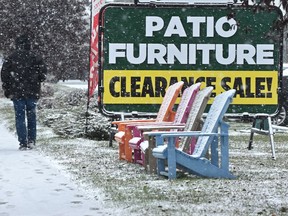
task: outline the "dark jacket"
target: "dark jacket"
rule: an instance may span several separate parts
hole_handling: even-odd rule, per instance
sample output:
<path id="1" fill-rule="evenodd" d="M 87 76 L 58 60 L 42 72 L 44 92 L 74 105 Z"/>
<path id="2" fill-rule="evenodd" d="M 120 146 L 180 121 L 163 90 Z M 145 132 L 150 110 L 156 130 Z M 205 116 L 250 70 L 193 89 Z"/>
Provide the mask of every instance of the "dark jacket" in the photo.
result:
<path id="1" fill-rule="evenodd" d="M 41 57 L 33 53 L 30 49 L 30 44 L 28 38 L 24 37 L 16 38 L 16 51 L 7 58 L 4 61 L 1 72 L 2 87 L 4 91 L 5 97 L 13 99 L 30 98 L 39 99 L 40 95 L 41 88 L 41 84 L 46 78 L 47 69 Z"/>

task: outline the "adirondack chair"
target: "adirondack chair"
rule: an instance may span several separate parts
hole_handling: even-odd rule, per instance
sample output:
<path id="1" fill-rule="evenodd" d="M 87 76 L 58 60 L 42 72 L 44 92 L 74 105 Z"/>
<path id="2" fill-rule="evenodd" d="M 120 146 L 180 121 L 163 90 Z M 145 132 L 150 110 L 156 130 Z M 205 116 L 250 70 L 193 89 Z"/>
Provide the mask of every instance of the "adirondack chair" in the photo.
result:
<path id="1" fill-rule="evenodd" d="M 137 126 L 140 131 L 145 134 L 149 131 L 158 130 L 162 131 L 174 129 L 182 130 L 187 131 L 193 131 L 200 130 L 203 123 L 202 118 L 205 109 L 211 94 L 214 88 L 210 86 L 204 88 L 198 92 L 191 108 L 186 124 L 162 125 Z M 140 145 L 141 152 L 141 156 L 145 170 L 155 174 L 156 170 L 156 158 L 152 156 L 152 149 L 155 148 L 155 140 L 153 136 L 148 136 L 144 135 L 144 139 Z M 184 137 L 179 144 L 179 148 L 183 151 L 189 154 L 194 150 L 194 146 L 197 140 L 193 137 Z"/>
<path id="2" fill-rule="evenodd" d="M 229 125 L 223 121 L 223 118 L 235 93 L 234 88 L 217 96 L 210 108 L 201 131 L 176 132 L 152 134 L 156 137 L 156 143 L 157 147 L 153 149 L 153 155 L 157 160 L 157 169 L 158 175 L 166 175 L 170 179 L 176 179 L 176 171 L 177 167 L 190 173 L 205 177 L 218 178 L 234 178 L 236 177 L 229 172 L 229 158 L 228 135 L 228 131 Z M 179 149 L 175 148 L 175 140 L 183 136 L 196 136 L 198 137 L 196 145 L 192 155 L 186 153 Z M 218 140 L 220 136 L 221 161 L 219 165 Z M 211 147 L 211 159 L 209 160 L 206 156 L 209 147 Z M 163 145 L 163 139 L 168 139 L 168 145 Z M 165 169 L 165 163 L 166 159 L 168 163 L 168 173 Z"/>
<path id="3" fill-rule="evenodd" d="M 155 119 L 140 119 L 132 120 L 116 121 L 112 122 L 112 124 L 117 126 L 118 132 L 114 135 L 114 139 L 118 142 L 119 146 L 119 159 L 123 159 L 129 161 L 127 162 L 132 162 L 132 151 L 130 147 L 128 142 L 132 137 L 132 135 L 129 130 L 126 130 L 126 126 L 129 124 L 139 122 L 154 122 L 173 121 L 175 116 L 175 111 L 174 113 L 173 108 L 177 98 L 179 95 L 184 84 L 183 80 L 178 82 L 168 87 L 159 110 Z"/>
<path id="4" fill-rule="evenodd" d="M 185 124 L 189 115 L 192 105 L 196 97 L 196 95 L 200 89 L 201 83 L 196 83 L 185 89 L 181 97 L 181 99 L 176 111 L 175 118 L 173 122 L 159 122 L 145 123 L 145 126 L 150 125 L 154 126 L 156 125 L 160 126 L 167 125 L 171 125 L 181 124 L 181 123 Z M 134 163 L 144 164 L 141 155 L 140 144 L 144 139 L 143 134 L 138 130 L 138 126 L 144 124 L 135 124 L 131 124 L 126 126 L 126 130 L 132 131 L 133 138 L 129 140 L 129 145 L 132 150 L 134 154 Z"/>

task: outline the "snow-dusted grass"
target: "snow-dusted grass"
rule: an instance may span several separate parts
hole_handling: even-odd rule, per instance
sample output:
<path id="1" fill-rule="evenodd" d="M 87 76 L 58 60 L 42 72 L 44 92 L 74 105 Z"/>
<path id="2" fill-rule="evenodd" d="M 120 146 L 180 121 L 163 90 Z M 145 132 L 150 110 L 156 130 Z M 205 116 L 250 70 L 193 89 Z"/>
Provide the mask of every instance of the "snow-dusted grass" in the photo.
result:
<path id="1" fill-rule="evenodd" d="M 276 154 L 277 158 L 274 162 L 271 158 L 271 151 L 268 137 L 260 135 L 255 136 L 252 150 L 247 150 L 249 138 L 249 133 L 239 132 L 251 128 L 249 123 L 230 122 L 230 170 L 238 178 L 234 180 L 220 179 L 210 179 L 189 175 L 182 175 L 174 182 L 155 175 L 146 174 L 144 168 L 136 164 L 118 160 L 118 149 L 115 142 L 112 147 L 108 147 L 108 141 L 106 136 L 100 136 L 93 140 L 87 138 L 83 133 L 85 126 L 86 98 L 79 97 L 80 101 L 71 103 L 71 97 L 75 99 L 80 91 L 60 86 L 54 86 L 55 91 L 54 95 L 42 99 L 54 102 L 47 107 L 42 104 L 42 108 L 38 110 L 39 123 L 38 132 L 37 151 L 52 158 L 64 169 L 69 173 L 74 181 L 85 187 L 88 193 L 92 193 L 95 198 L 104 200 L 113 208 L 121 209 L 128 215 L 243 215 L 288 215 L 288 156 L 287 133 L 276 133 L 275 138 Z M 8 100 L 1 98 L 0 112 L 1 118 L 7 120 L 7 126 L 12 129 L 14 125 L 13 110 Z M 96 112 L 89 121 L 94 126 L 89 129 L 96 128 L 104 134 L 109 120 L 98 114 L 95 107 Z M 95 187 L 103 192 L 104 196 L 99 196 L 99 190 L 93 190 Z"/>

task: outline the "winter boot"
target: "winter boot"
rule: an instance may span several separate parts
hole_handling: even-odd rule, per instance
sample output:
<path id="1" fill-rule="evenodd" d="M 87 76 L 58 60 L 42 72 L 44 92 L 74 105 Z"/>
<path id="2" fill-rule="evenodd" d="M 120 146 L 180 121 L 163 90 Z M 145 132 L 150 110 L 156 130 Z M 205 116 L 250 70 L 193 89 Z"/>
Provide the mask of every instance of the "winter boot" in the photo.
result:
<path id="1" fill-rule="evenodd" d="M 36 147 L 35 142 L 36 141 L 29 141 L 27 145 L 27 148 L 30 149 L 34 149 Z"/>
<path id="2" fill-rule="evenodd" d="M 21 144 L 20 142 L 19 146 L 20 144 L 19 149 L 19 150 L 24 151 L 22 150 L 27 150 L 27 144 Z"/>

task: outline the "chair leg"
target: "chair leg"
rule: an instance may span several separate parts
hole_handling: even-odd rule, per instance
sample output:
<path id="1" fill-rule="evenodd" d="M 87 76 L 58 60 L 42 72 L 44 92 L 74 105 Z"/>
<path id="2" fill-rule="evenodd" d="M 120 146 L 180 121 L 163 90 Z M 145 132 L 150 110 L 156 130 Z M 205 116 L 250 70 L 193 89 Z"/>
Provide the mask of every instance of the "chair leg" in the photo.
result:
<path id="1" fill-rule="evenodd" d="M 274 139 L 274 135 L 272 126 L 271 117 L 269 116 L 268 118 L 269 132 L 270 141 L 272 154 L 272 159 L 276 160 L 274 159 L 276 159 L 275 152 Z"/>
<path id="2" fill-rule="evenodd" d="M 149 152 L 148 154 L 149 148 L 147 148 L 142 156 L 143 160 L 143 165 L 145 169 L 146 172 L 148 173 L 149 154 Z"/>
<path id="3" fill-rule="evenodd" d="M 132 155 L 132 150 L 129 145 L 129 140 L 132 139 L 132 134 L 130 130 L 128 129 L 126 129 L 125 132 L 125 139 L 124 143 L 125 153 L 125 159 L 129 162 L 133 162 Z"/>
<path id="4" fill-rule="evenodd" d="M 148 163 L 149 169 L 149 173 L 151 174 L 155 174 L 157 171 L 157 164 L 156 159 L 152 154 L 153 149 L 156 147 L 156 143 L 155 142 L 154 137 L 150 136 L 152 137 L 149 137 L 149 144 L 147 152 L 148 154 L 148 161 L 145 162 Z"/>
<path id="5" fill-rule="evenodd" d="M 138 163 L 143 164 L 141 157 L 141 149 L 134 149 L 134 163 Z"/>
<path id="6" fill-rule="evenodd" d="M 228 133 L 229 125 L 227 124 L 221 124 L 221 133 L 223 134 L 227 134 L 227 136 L 221 136 L 221 168 L 226 171 L 229 172 L 229 142 Z"/>
<path id="7" fill-rule="evenodd" d="M 157 159 L 157 174 L 160 175 L 161 175 L 161 172 L 165 172 L 165 160 L 161 159 Z"/>
<path id="8" fill-rule="evenodd" d="M 168 177 L 170 180 L 175 179 L 176 179 L 176 158 L 175 143 L 175 137 L 170 137 L 168 140 L 168 147 L 167 151 L 168 169 Z"/>
<path id="9" fill-rule="evenodd" d="M 212 143 L 211 144 L 211 163 L 217 167 L 219 167 L 219 160 L 218 145 L 218 137 L 215 136 Z"/>
<path id="10" fill-rule="evenodd" d="M 118 145 L 119 151 L 119 158 L 120 160 L 125 159 L 125 152 L 124 143 L 119 143 L 119 147 Z"/>

